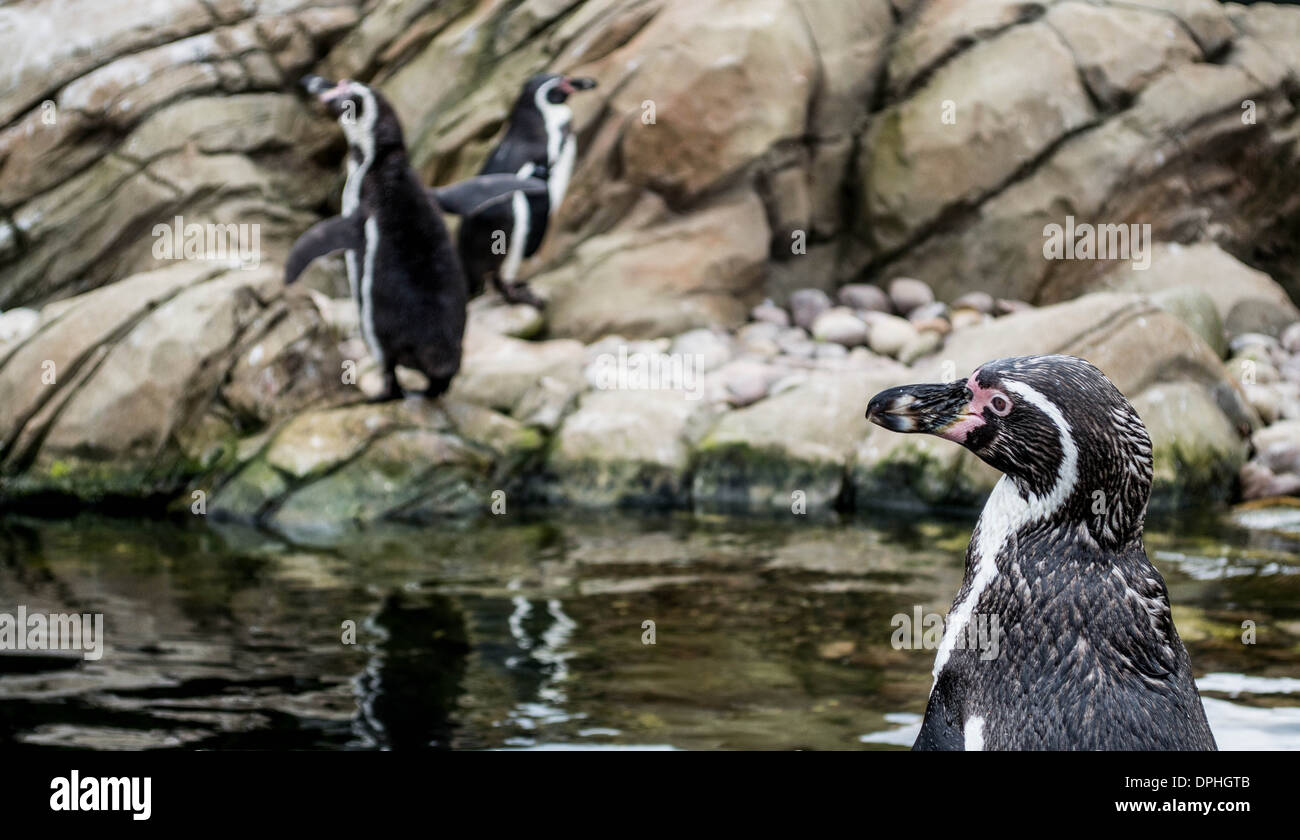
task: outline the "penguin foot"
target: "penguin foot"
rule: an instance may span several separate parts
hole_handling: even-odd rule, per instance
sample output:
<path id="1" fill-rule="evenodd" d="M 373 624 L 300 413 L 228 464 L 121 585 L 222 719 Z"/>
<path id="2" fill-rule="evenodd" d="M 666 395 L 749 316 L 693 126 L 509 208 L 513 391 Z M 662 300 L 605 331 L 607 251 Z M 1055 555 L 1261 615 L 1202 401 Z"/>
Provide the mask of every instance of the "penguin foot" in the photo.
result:
<path id="1" fill-rule="evenodd" d="M 428 387 L 423 393 L 424 397 L 431 401 L 439 397 L 447 391 L 451 381 L 451 377 L 441 377 L 437 378 L 430 378 Z"/>
<path id="2" fill-rule="evenodd" d="M 512 304 L 524 303 L 539 309 L 545 308 L 546 302 L 532 291 L 525 282 L 517 282 L 513 283 L 502 283 L 498 287 L 503 299 Z"/>
<path id="3" fill-rule="evenodd" d="M 369 398 L 365 401 L 370 404 L 379 404 L 404 399 L 404 394 L 400 388 L 396 390 L 388 390 L 378 395 Z"/>

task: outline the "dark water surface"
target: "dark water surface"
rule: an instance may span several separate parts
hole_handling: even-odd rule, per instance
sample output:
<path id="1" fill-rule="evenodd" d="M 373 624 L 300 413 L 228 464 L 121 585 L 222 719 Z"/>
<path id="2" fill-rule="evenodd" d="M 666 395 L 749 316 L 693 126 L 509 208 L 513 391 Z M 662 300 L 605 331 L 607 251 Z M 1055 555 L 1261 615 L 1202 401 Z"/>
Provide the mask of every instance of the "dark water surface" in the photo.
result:
<path id="1" fill-rule="evenodd" d="M 892 749 L 911 744 L 929 689 L 933 650 L 897 650 L 891 644 L 894 616 L 946 612 L 960 582 L 962 557 L 974 519 L 890 518 L 840 522 L 595 515 L 530 521 L 514 515 L 432 527 L 371 530 L 303 545 L 246 528 L 88 516 L 67 520 L 0 518 L 0 611 L 103 613 L 107 643 L 102 660 L 85 662 L 79 655 L 0 652 L 0 747 L 327 749 L 413 748 L 598 747 Z M 1219 513 L 1149 523 L 1147 548 L 1170 584 L 1176 624 L 1190 649 L 1220 746 L 1300 746 L 1300 527 L 1285 510 L 1240 525 Z M 1256 645 L 1242 644 L 1242 621 L 1255 621 Z M 356 645 L 342 643 L 344 621 L 356 622 Z M 654 621 L 655 645 L 643 644 L 645 621 Z"/>

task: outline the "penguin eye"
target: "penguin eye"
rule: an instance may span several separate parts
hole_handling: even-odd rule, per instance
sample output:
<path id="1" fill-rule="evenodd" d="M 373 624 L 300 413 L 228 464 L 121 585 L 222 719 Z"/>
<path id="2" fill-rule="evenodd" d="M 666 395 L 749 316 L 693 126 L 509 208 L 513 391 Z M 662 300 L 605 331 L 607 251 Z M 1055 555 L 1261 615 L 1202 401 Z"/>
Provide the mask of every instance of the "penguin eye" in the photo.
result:
<path id="1" fill-rule="evenodd" d="M 989 403 L 989 407 L 996 415 L 1005 417 L 1010 413 L 1013 407 L 1012 401 L 1003 393 L 998 392 L 992 396 Z"/>

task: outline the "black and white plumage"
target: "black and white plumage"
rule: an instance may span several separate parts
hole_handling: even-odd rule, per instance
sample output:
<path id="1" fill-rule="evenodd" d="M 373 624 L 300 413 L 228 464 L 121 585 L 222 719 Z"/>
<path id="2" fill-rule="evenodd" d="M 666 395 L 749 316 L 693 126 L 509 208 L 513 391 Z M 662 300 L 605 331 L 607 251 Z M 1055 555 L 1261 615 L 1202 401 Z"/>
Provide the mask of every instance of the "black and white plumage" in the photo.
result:
<path id="1" fill-rule="evenodd" d="M 871 400 L 866 417 L 885 428 L 904 433 L 929 433 L 958 442 L 1003 473 L 983 511 L 967 552 L 965 576 L 951 610 L 934 666 L 934 681 L 916 749 L 1048 749 L 1211 750 L 1216 748 L 1193 678 L 1189 658 L 1172 622 L 1166 585 L 1145 554 L 1142 535 L 1153 470 L 1151 441 L 1137 412 L 1100 370 L 1083 360 L 1063 355 L 1003 359 L 983 365 L 968 379 L 946 384 L 904 386 L 883 391 Z M 977 619 L 1000 630 L 996 656 L 990 657 L 964 641 Z"/>
<path id="2" fill-rule="evenodd" d="M 368 86 L 349 80 L 330 82 L 318 76 L 307 76 L 301 84 L 338 119 L 349 145 L 341 215 L 317 223 L 297 240 L 286 262 L 285 281 L 292 284 L 314 258 L 343 250 L 351 293 L 359 308 L 362 336 L 384 375 L 383 401 L 403 396 L 395 374 L 398 364 L 420 370 L 429 380 L 426 396 L 435 397 L 444 392 L 459 368 L 467 299 L 465 278 L 442 217 L 441 204 L 470 211 L 521 191 L 525 194 L 546 190 L 541 181 L 505 177 L 474 179 L 438 191 L 434 202 L 410 166 L 399 121 L 389 102 Z"/>
<path id="3" fill-rule="evenodd" d="M 566 101 L 572 93 L 597 87 L 593 79 L 542 73 L 527 80 L 510 113 L 505 134 L 481 168 L 479 175 L 509 174 L 521 178 L 539 179 L 547 183 L 545 192 L 515 193 L 506 201 L 496 202 L 463 217 L 458 236 L 458 250 L 466 271 L 471 297 L 480 293 L 489 279 L 507 301 L 542 306 L 542 302 L 525 284 L 516 280 L 522 261 L 539 250 L 551 217 L 563 200 L 576 160 L 577 146 L 572 127 L 572 112 Z"/>

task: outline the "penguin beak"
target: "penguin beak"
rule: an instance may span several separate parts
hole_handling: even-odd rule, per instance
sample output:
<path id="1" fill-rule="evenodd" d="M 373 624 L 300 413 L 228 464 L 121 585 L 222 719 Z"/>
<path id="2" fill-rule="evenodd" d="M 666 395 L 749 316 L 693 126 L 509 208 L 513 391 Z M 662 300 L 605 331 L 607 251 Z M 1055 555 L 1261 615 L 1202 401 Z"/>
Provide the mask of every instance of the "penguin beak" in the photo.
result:
<path id="1" fill-rule="evenodd" d="M 577 91 L 593 89 L 597 87 L 597 80 L 587 77 L 564 77 L 559 84 L 559 89 L 567 96 Z"/>
<path id="2" fill-rule="evenodd" d="M 329 81 L 318 75 L 310 74 L 305 76 L 300 80 L 300 84 L 309 95 L 318 96 L 325 91 L 334 87 L 335 83 Z"/>
<path id="3" fill-rule="evenodd" d="M 905 385 L 888 389 L 877 394 L 870 400 L 866 415 L 869 421 L 891 431 L 903 433 L 925 433 L 956 440 L 956 432 L 975 416 L 970 413 L 970 404 L 973 397 L 964 379 L 950 383 Z"/>

